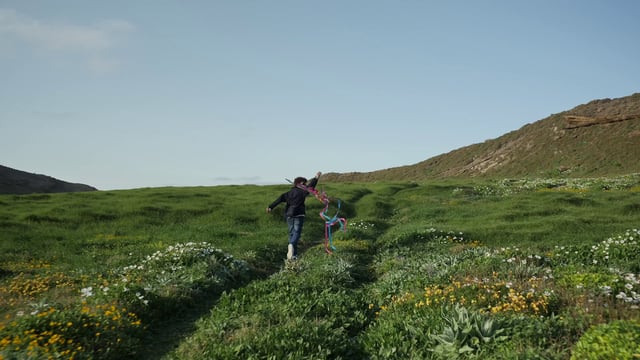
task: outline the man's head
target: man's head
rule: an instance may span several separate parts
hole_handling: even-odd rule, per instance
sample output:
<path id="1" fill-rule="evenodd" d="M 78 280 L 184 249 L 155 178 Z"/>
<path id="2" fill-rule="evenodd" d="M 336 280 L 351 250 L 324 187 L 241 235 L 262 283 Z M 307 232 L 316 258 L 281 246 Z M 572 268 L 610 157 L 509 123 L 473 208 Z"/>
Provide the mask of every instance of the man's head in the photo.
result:
<path id="1" fill-rule="evenodd" d="M 294 185 L 306 185 L 307 181 L 307 179 L 303 177 L 296 177 L 294 180 Z"/>

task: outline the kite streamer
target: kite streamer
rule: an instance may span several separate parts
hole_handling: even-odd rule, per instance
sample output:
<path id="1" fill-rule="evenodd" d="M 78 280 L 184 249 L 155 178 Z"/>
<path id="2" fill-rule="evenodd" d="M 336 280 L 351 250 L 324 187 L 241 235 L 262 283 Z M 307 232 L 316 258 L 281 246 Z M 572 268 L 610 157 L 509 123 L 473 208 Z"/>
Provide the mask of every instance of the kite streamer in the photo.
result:
<path id="1" fill-rule="evenodd" d="M 319 214 L 321 218 L 325 221 L 325 251 L 329 254 L 331 254 L 333 250 L 337 250 L 333 244 L 333 240 L 332 227 L 338 224 L 339 226 L 339 230 L 345 232 L 347 223 L 346 218 L 338 216 L 341 208 L 341 201 L 338 199 L 338 208 L 335 214 L 332 216 L 327 215 L 329 208 L 330 200 L 325 191 L 319 191 L 312 187 L 308 187 L 298 183 L 297 187 L 310 193 L 324 205 L 323 209 Z M 287 181 L 291 182 L 288 178 Z"/>

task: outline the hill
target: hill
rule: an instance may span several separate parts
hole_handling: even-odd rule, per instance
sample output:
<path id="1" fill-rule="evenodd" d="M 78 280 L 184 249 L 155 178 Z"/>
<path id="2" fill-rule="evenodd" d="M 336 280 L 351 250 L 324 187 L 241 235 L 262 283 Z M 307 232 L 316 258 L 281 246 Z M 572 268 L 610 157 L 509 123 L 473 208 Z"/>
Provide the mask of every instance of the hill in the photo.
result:
<path id="1" fill-rule="evenodd" d="M 0 165 L 0 194 L 20 194 L 43 193 L 77 192 L 92 191 L 96 191 L 97 189 L 88 185 L 66 182 L 49 176 L 25 172 Z"/>
<path id="2" fill-rule="evenodd" d="M 441 178 L 496 177 L 537 177 L 541 176 L 590 177 L 621 175 L 640 172 L 640 92 L 627 97 L 595 100 L 561 113 L 555 114 L 494 139 L 460 148 L 415 164 L 370 172 L 356 173 L 329 173 L 324 175 L 324 181 L 336 181 L 340 182 L 393 180 L 412 181 Z"/>

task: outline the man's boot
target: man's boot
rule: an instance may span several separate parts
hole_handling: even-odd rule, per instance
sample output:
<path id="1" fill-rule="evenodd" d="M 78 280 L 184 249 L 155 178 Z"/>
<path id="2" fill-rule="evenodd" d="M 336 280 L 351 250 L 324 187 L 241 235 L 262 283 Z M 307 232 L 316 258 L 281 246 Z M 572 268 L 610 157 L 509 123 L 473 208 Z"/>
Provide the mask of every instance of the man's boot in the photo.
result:
<path id="1" fill-rule="evenodd" d="M 293 258 L 293 246 L 292 244 L 288 244 L 288 248 L 287 257 L 288 260 L 292 260 Z"/>

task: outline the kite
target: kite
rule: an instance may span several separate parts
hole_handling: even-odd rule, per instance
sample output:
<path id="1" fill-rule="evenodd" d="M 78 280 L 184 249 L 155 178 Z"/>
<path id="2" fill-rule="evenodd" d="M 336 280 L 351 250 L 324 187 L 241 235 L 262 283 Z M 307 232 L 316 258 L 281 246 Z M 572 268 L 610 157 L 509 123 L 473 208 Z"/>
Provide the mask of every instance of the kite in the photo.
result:
<path id="1" fill-rule="evenodd" d="M 326 215 L 329 209 L 330 199 L 324 190 L 320 191 L 312 187 L 307 187 L 306 185 L 298 184 L 297 187 L 310 193 L 324 205 L 323 209 L 319 214 L 321 218 L 325 221 L 325 250 L 328 254 L 332 254 L 332 250 L 337 250 L 333 244 L 332 226 L 339 225 L 339 230 L 345 232 L 347 223 L 346 218 L 338 216 L 341 208 L 341 202 L 338 198 L 337 211 L 333 216 Z M 289 179 L 285 179 L 289 182 L 292 183 Z"/>

